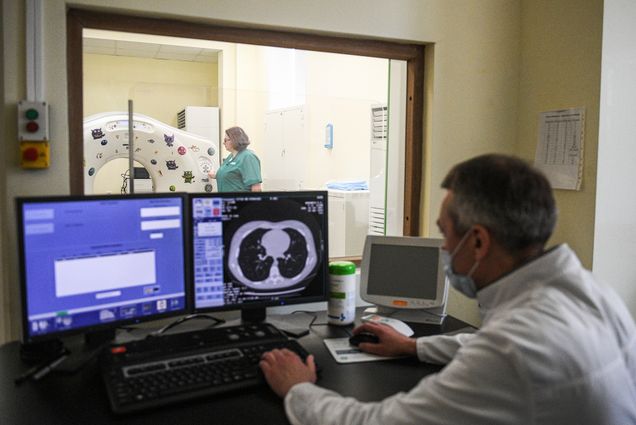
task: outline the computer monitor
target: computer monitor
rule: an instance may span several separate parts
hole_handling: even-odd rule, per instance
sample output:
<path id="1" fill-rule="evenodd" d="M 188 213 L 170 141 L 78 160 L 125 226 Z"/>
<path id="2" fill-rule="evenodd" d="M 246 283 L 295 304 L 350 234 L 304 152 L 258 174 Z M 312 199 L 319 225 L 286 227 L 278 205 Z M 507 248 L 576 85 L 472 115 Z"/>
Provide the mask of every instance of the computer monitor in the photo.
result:
<path id="1" fill-rule="evenodd" d="M 140 195 L 73 197 L 74 196 L 17 198 L 17 208 L 21 278 L 23 337 L 25 343 L 48 340 L 73 333 L 89 333 L 114 329 L 119 326 L 188 312 L 185 268 L 186 236 L 184 222 L 186 203 L 185 195 L 173 194 L 148 194 Z"/>
<path id="2" fill-rule="evenodd" d="M 300 192 L 257 192 L 189 194 L 192 226 L 192 274 L 194 279 L 193 304 L 197 313 L 221 310 L 241 310 L 243 321 L 261 321 L 265 319 L 265 307 L 322 301 L 327 299 L 328 227 L 327 191 L 304 191 Z"/>
<path id="3" fill-rule="evenodd" d="M 367 235 L 361 264 L 360 295 L 362 299 L 377 306 L 372 312 L 411 322 L 432 323 L 441 323 L 446 315 L 446 305 L 448 286 L 440 253 L 442 239 Z"/>

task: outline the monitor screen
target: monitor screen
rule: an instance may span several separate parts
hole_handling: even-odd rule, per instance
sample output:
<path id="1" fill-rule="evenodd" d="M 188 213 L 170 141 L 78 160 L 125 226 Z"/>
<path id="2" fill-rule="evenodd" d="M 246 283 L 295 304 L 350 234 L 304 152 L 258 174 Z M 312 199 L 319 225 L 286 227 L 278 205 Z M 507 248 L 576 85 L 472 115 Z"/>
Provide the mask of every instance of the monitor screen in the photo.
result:
<path id="1" fill-rule="evenodd" d="M 371 261 L 369 267 L 369 276 L 367 293 L 373 295 L 385 295 L 390 294 L 396 297 L 403 298 L 435 299 L 437 291 L 436 285 L 438 264 L 438 250 L 430 247 L 374 244 L 371 248 Z M 425 284 L 428 275 L 429 285 Z M 396 276 L 396 269 L 400 271 Z"/>
<path id="2" fill-rule="evenodd" d="M 187 312 L 184 214 L 185 196 L 174 194 L 159 195 L 23 198 L 17 199 L 23 307 L 23 332 L 26 341 L 55 337 L 68 333 L 100 329 Z"/>
<path id="3" fill-rule="evenodd" d="M 361 297 L 366 301 L 382 306 L 397 308 L 409 308 L 418 309 L 442 306 L 445 302 L 446 296 L 446 280 L 440 253 L 441 240 L 415 237 L 403 237 L 373 236 L 369 235 L 366 240 L 361 267 Z"/>
<path id="4" fill-rule="evenodd" d="M 190 195 L 192 234 L 192 252 L 194 287 L 194 306 L 196 311 L 240 309 L 320 301 L 326 300 L 328 251 L 327 230 L 327 193 L 323 191 L 306 191 L 302 192 L 259 192 L 202 194 Z"/>

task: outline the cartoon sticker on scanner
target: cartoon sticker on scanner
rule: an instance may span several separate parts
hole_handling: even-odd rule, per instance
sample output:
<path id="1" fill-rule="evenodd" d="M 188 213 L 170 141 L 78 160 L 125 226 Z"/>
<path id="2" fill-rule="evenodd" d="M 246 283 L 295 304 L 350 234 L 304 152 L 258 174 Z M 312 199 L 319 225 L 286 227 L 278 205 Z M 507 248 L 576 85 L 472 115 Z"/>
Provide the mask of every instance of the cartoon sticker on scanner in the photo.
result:
<path id="1" fill-rule="evenodd" d="M 94 140 L 99 139 L 105 137 L 105 135 L 101 128 L 96 128 L 98 129 L 91 129 L 91 133 L 92 137 Z"/>
<path id="2" fill-rule="evenodd" d="M 169 136 L 166 134 L 164 134 L 164 140 L 166 144 L 168 147 L 172 147 L 174 142 L 174 135 Z"/>
<path id="3" fill-rule="evenodd" d="M 184 171 L 182 178 L 184 179 L 184 183 L 188 183 L 189 184 L 193 183 L 194 179 L 194 177 L 192 172 L 191 170 L 189 171 Z"/>
<path id="4" fill-rule="evenodd" d="M 250 289 L 244 292 L 250 295 L 286 295 L 303 290 L 308 282 L 316 273 L 319 257 L 317 252 L 313 234 L 308 226 L 300 220 L 287 220 L 276 222 L 257 220 L 242 224 L 232 237 L 228 254 L 229 259 L 228 263 L 230 272 L 239 283 Z"/>

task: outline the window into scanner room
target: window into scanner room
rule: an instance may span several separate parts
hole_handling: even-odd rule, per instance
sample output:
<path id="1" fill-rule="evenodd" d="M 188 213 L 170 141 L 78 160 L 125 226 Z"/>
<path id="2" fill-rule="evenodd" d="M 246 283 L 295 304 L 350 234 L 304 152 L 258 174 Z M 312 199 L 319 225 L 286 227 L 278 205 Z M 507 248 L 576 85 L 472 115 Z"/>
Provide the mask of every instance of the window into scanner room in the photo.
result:
<path id="1" fill-rule="evenodd" d="M 224 129 L 234 126 L 243 127 L 251 142 L 249 147 L 260 159 L 264 190 L 289 191 L 323 189 L 329 192 L 329 257 L 361 256 L 366 234 L 402 235 L 403 223 L 406 69 L 406 61 L 271 47 L 99 30 L 85 29 L 83 33 L 84 193 L 127 193 L 130 189 L 128 119 L 128 99 L 132 100 L 133 114 L 134 187 L 136 193 L 173 191 L 212 192 L 217 190 L 216 181 L 208 177 L 208 171 L 217 169 L 228 153 L 223 147 Z"/>

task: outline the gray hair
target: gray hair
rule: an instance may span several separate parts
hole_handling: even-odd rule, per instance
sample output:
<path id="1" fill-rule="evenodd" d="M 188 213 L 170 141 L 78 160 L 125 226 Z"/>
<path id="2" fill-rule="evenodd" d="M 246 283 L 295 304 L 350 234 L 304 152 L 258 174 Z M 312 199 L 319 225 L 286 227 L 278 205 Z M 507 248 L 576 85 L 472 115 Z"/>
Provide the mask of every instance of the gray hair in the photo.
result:
<path id="1" fill-rule="evenodd" d="M 227 136 L 230 140 L 234 149 L 238 151 L 242 151 L 242 150 L 246 149 L 250 142 L 249 138 L 243 129 L 237 126 L 229 128 L 225 131 Z"/>
<path id="2" fill-rule="evenodd" d="M 543 247 L 554 230 L 557 214 L 555 202 L 550 184 L 543 174 L 520 159 L 504 155 L 490 154 L 477 157 L 455 165 L 442 182 L 442 187 L 453 193 L 453 200 L 447 209 L 457 233 L 462 234 L 468 231 L 472 225 L 479 224 L 485 226 L 502 246 L 512 252 L 518 252 L 526 248 L 539 245 Z"/>

